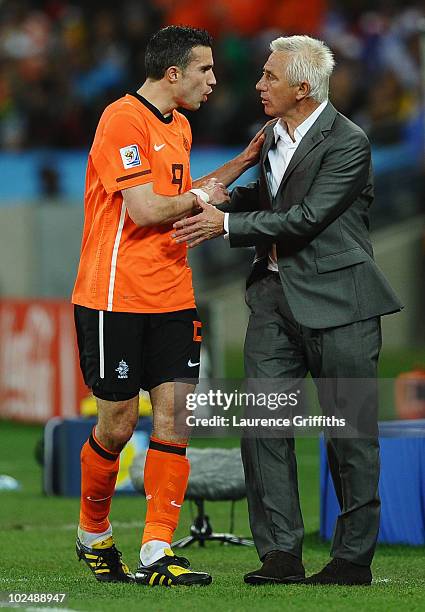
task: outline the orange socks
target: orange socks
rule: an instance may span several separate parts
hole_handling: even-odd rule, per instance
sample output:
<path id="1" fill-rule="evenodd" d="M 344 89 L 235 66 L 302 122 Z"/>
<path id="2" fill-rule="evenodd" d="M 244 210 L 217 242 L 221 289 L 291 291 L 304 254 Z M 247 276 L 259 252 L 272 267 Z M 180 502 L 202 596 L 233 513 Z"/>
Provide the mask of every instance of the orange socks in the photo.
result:
<path id="1" fill-rule="evenodd" d="M 108 519 L 112 498 L 115 488 L 116 480 L 119 468 L 119 453 L 112 453 L 101 445 L 96 438 L 93 430 L 88 440 L 83 446 L 81 453 L 81 495 L 80 518 L 80 528 L 91 533 L 101 533 L 106 531 L 110 525 Z"/>
<path id="2" fill-rule="evenodd" d="M 147 508 L 145 526 L 143 535 L 142 544 L 154 540 L 159 540 L 171 544 L 174 532 L 177 526 L 181 507 L 184 500 L 190 470 L 189 463 L 186 457 L 186 444 L 178 444 L 151 438 L 144 469 L 144 485 L 147 502 Z"/>
<path id="3" fill-rule="evenodd" d="M 147 502 L 146 518 L 142 544 L 154 540 L 171 543 L 178 522 L 181 506 L 184 500 L 189 474 L 189 463 L 186 457 L 186 445 L 172 443 L 151 438 L 150 445 L 147 453 L 144 474 L 144 484 Z M 107 531 L 110 525 L 108 517 L 119 468 L 119 453 L 112 453 L 101 445 L 96 438 L 94 429 L 88 440 L 84 445 L 81 452 L 81 491 L 80 528 L 86 532 L 99 534 Z"/>

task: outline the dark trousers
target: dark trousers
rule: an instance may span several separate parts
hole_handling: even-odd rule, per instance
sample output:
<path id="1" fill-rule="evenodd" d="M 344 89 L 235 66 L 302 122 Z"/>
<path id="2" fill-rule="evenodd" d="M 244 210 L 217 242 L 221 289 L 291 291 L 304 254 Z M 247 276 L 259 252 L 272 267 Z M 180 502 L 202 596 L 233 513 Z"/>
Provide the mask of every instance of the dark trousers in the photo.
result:
<path id="1" fill-rule="evenodd" d="M 251 312 L 244 349 L 245 373 L 248 379 L 268 378 L 297 380 L 305 377 L 309 371 L 317 384 L 319 400 L 323 413 L 328 415 L 330 405 L 339 403 L 338 381 L 344 379 L 369 379 L 376 387 L 377 364 L 381 343 L 380 318 L 374 318 L 339 327 L 323 329 L 310 329 L 297 323 L 289 308 L 277 273 L 271 273 L 250 286 L 247 292 L 247 302 Z M 363 565 L 370 565 L 375 550 L 380 518 L 380 502 L 378 494 L 379 464 L 379 445 L 377 431 L 377 404 L 373 402 L 359 408 L 359 399 L 354 392 L 342 408 L 346 415 L 353 409 L 368 424 L 367 435 L 354 437 L 337 437 L 325 431 L 328 461 L 341 509 L 336 525 L 331 547 L 331 556 L 341 558 Z M 282 550 L 301 558 L 304 529 L 299 500 L 294 438 L 288 437 L 254 437 L 246 434 L 242 440 L 242 456 L 244 467 L 251 529 L 260 559 L 272 550 Z"/>

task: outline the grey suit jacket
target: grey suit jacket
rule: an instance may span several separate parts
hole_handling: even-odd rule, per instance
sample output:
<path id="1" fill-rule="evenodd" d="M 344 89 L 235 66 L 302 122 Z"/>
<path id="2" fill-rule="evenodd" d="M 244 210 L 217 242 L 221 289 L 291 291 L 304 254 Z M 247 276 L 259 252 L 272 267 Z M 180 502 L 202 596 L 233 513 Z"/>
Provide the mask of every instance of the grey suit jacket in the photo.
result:
<path id="1" fill-rule="evenodd" d="M 268 126 L 260 160 L 260 176 L 257 182 L 234 189 L 229 207 L 229 238 L 231 247 L 256 246 L 256 254 L 253 269 L 246 285 L 264 274 L 267 266 L 267 254 L 272 243 L 276 243 L 280 278 L 290 307 L 295 318 L 301 324 L 315 329 L 338 326 L 400 310 L 402 305 L 375 262 L 369 235 L 368 210 L 373 201 L 373 186 L 370 145 L 365 133 L 329 103 L 302 140 L 291 160 L 275 197 L 271 197 L 266 176 L 268 161 L 267 154 L 274 142 L 273 125 Z"/>

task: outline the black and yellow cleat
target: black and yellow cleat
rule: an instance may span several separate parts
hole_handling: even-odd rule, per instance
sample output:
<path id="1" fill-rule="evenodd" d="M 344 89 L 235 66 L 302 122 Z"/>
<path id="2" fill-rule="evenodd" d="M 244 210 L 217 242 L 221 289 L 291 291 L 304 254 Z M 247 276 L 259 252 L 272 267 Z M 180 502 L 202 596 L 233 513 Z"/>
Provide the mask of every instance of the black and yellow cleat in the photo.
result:
<path id="1" fill-rule="evenodd" d="M 149 586 L 204 586 L 209 585 L 212 581 L 212 577 L 208 574 L 204 572 L 195 572 L 190 569 L 190 564 L 188 560 L 182 557 L 176 557 L 171 549 L 165 549 L 165 556 L 149 566 L 145 566 L 140 564 L 135 573 L 135 580 L 137 583 Z"/>
<path id="2" fill-rule="evenodd" d="M 82 544 L 79 538 L 77 538 L 76 545 L 76 551 L 79 561 L 84 560 L 95 576 L 98 581 L 113 582 L 134 582 L 134 575 L 130 572 L 128 567 L 121 559 L 122 553 L 116 549 L 112 536 L 90 548 Z"/>

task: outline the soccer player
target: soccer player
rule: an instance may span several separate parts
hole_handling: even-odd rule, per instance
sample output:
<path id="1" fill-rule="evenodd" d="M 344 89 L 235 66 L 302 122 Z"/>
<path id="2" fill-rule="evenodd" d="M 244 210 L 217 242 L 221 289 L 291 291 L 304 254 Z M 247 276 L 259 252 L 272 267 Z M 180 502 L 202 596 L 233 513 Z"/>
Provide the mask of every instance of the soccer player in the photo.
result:
<path id="1" fill-rule="evenodd" d="M 196 310 L 186 246 L 175 243 L 171 236 L 173 222 L 197 211 L 199 198 L 214 205 L 228 200 L 226 186 L 257 161 L 263 138 L 259 132 L 242 153 L 210 175 L 192 184 L 189 164 L 191 132 L 188 120 L 175 109 L 197 110 L 212 91 L 215 84 L 210 36 L 206 31 L 184 26 L 169 26 L 156 33 L 148 43 L 145 56 L 146 80 L 136 93 L 129 93 L 107 107 L 101 117 L 89 155 L 86 177 L 84 226 L 80 262 L 72 299 L 75 306 L 75 317 L 82 372 L 97 401 L 98 422 L 81 451 L 81 502 L 77 544 L 77 557 L 84 560 L 99 581 L 134 581 L 148 585 L 206 585 L 212 581 L 208 573 L 192 571 L 187 560 L 174 555 L 170 547 L 187 486 L 189 466 L 186 456 L 187 439 L 174 431 L 174 416 L 180 407 L 175 397 L 176 386 L 185 384 L 184 391 L 193 392 L 194 385 L 174 381 L 182 378 L 197 381 L 199 375 L 201 324 Z M 138 399 L 140 387 L 149 391 L 153 410 L 153 430 L 147 455 L 144 479 L 147 503 L 146 519 L 140 554 L 140 565 L 133 576 L 114 544 L 109 513 L 119 467 L 119 455 L 134 431 L 138 417 Z"/>

